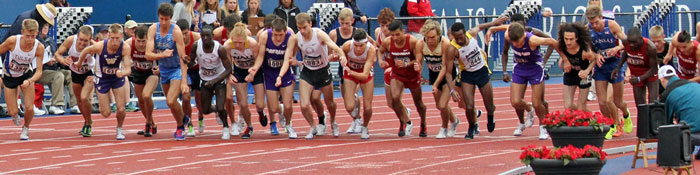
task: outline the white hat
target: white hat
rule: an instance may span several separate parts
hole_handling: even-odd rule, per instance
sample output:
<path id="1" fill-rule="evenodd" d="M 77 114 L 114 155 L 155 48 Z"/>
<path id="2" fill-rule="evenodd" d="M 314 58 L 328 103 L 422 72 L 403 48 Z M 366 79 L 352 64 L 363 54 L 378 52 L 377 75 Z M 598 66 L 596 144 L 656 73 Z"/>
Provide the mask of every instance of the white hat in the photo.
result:
<path id="1" fill-rule="evenodd" d="M 668 65 L 663 65 L 665 66 L 660 67 L 658 71 L 658 77 L 661 78 L 665 78 L 673 76 L 676 76 L 676 72 L 674 68 L 672 66 Z"/>
<path id="2" fill-rule="evenodd" d="M 126 22 L 124 26 L 126 27 L 124 28 L 132 28 L 137 27 L 137 23 L 133 20 L 130 20 Z"/>
<path id="3" fill-rule="evenodd" d="M 57 15 L 57 11 L 55 7 L 51 4 L 49 3 L 45 3 L 47 4 L 38 4 L 34 7 L 36 7 L 36 9 L 46 22 L 53 26 L 54 24 L 54 19 Z"/>

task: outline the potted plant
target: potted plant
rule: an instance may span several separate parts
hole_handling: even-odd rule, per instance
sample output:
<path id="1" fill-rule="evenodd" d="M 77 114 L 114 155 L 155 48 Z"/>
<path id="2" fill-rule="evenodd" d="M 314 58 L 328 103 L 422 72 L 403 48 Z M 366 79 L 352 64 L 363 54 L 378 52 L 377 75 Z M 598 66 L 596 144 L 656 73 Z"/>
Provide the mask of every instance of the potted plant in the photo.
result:
<path id="1" fill-rule="evenodd" d="M 607 153 L 601 150 L 601 148 L 590 145 L 587 145 L 582 148 L 578 148 L 571 145 L 565 147 L 549 149 L 546 146 L 538 147 L 534 145 L 529 145 L 529 146 L 521 148 L 523 151 L 520 156 L 521 162 L 531 167 L 534 172 L 539 175 L 546 174 L 598 174 L 606 162 Z"/>
<path id="2" fill-rule="evenodd" d="M 593 113 L 581 110 L 566 110 L 564 111 L 557 111 L 553 113 L 547 114 L 545 118 L 542 122 L 552 139 L 552 142 L 555 147 L 562 147 L 570 145 L 580 148 L 582 148 L 586 145 L 593 145 L 599 147 L 603 146 L 605 134 L 609 131 L 610 127 L 608 126 L 614 123 L 613 119 L 605 117 L 599 112 Z"/>

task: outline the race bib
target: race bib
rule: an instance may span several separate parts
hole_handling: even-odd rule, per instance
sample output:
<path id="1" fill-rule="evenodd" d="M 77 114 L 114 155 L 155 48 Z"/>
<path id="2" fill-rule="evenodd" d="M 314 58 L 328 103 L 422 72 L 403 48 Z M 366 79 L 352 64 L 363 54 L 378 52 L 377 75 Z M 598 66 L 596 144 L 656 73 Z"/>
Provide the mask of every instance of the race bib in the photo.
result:
<path id="1" fill-rule="evenodd" d="M 23 64 L 19 63 L 15 60 L 12 60 L 9 66 L 10 71 L 15 72 L 24 72 L 28 70 L 30 66 L 30 64 Z"/>
<path id="2" fill-rule="evenodd" d="M 102 69 L 102 73 L 105 74 L 115 75 L 116 73 L 119 69 L 120 68 L 115 68 L 103 67 Z"/>
<path id="3" fill-rule="evenodd" d="M 209 69 L 204 68 L 200 69 L 200 70 L 203 76 L 213 76 L 217 74 L 217 72 L 215 68 L 213 69 Z"/>
<path id="4" fill-rule="evenodd" d="M 268 66 L 272 68 L 280 68 L 282 65 L 284 60 L 280 60 L 268 59 Z"/>
<path id="5" fill-rule="evenodd" d="M 152 68 L 153 66 L 153 62 L 149 61 L 135 61 L 134 63 L 134 67 L 138 69 L 144 70 L 148 70 Z"/>

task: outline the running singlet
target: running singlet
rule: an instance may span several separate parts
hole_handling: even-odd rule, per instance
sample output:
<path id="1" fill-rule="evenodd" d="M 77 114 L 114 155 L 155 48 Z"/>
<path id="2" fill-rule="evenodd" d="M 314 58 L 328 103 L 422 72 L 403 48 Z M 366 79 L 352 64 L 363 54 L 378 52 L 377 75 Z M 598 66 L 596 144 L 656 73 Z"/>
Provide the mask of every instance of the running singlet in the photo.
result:
<path id="1" fill-rule="evenodd" d="M 304 67 L 310 70 L 317 70 L 328 66 L 328 48 L 326 44 L 322 44 L 319 40 L 317 36 L 317 32 L 324 32 L 317 28 L 312 28 L 312 36 L 310 41 L 306 41 L 302 35 L 301 32 L 297 32 L 298 39 L 297 44 L 302 54 L 303 61 Z"/>
<path id="2" fill-rule="evenodd" d="M 364 52 L 362 54 L 358 55 L 354 52 L 355 49 L 354 40 L 351 40 L 350 47 L 350 51 L 347 55 L 347 66 L 352 70 L 358 72 L 362 72 L 364 71 L 364 67 L 367 60 L 367 58 L 368 50 L 373 46 L 369 43 L 366 44 Z"/>
<path id="3" fill-rule="evenodd" d="M 406 37 L 402 48 L 398 48 L 395 46 L 394 39 L 391 40 L 390 46 L 389 53 L 393 61 L 401 61 L 407 63 L 411 61 L 415 60 L 415 56 L 411 50 L 410 45 L 410 35 L 406 33 Z M 415 71 L 412 66 L 403 67 L 401 68 L 394 65 L 392 69 L 392 73 L 402 77 L 409 78 L 413 78 L 419 76 L 419 73 Z"/>
<path id="4" fill-rule="evenodd" d="M 95 61 L 95 60 L 92 54 L 87 55 L 82 66 L 83 67 L 76 67 L 73 63 L 78 61 L 81 52 L 77 51 L 77 47 L 78 35 L 74 35 L 74 39 L 72 44 L 68 52 L 68 57 L 70 58 L 71 62 L 70 66 L 69 67 L 71 71 L 77 74 L 84 74 L 89 71 L 94 67 Z M 89 46 L 90 41 L 88 41 L 88 46 L 85 47 Z"/>
<path id="5" fill-rule="evenodd" d="M 462 46 L 456 43 L 456 41 L 452 40 L 451 44 L 458 49 L 459 55 L 458 61 L 459 65 L 459 70 L 461 71 L 474 72 L 480 70 L 482 67 L 487 66 L 486 62 L 486 58 L 481 51 L 481 49 L 478 45 L 478 41 L 472 36 L 467 31 L 466 36 L 470 43 L 466 46 Z"/>
<path id="6" fill-rule="evenodd" d="M 437 43 L 438 43 L 437 48 L 436 46 L 435 50 L 430 50 L 430 49 L 424 39 L 424 45 L 422 51 L 428 70 L 432 72 L 440 72 L 440 71 L 442 67 L 442 44 L 441 46 L 442 37 L 440 37 L 440 38 Z"/>
<path id="7" fill-rule="evenodd" d="M 274 74 L 280 70 L 284 61 L 284 57 L 288 42 L 289 38 L 290 38 L 291 34 L 290 32 L 286 32 L 285 38 L 283 42 L 279 46 L 275 45 L 272 39 L 272 28 L 267 30 L 268 37 L 267 41 L 263 66 L 268 70 L 272 71 L 270 75 L 276 75 Z M 268 73 L 267 71 L 263 73 Z"/>
<path id="8" fill-rule="evenodd" d="M 22 35 L 16 35 L 16 42 L 14 50 L 9 53 L 9 59 L 5 59 L 5 67 L 11 77 L 19 77 L 23 75 L 28 71 L 32 69 L 32 65 L 36 57 L 36 51 L 37 47 L 40 42 L 35 39 L 34 44 L 31 50 L 27 52 L 21 50 L 20 41 Z"/>
<path id="9" fill-rule="evenodd" d="M 249 39 L 245 41 L 245 49 L 242 51 L 236 50 L 238 49 L 233 48 L 233 44 L 234 43 L 230 42 L 230 47 L 229 52 L 230 58 L 232 58 L 233 65 L 238 69 L 247 69 L 251 68 L 254 64 L 256 59 L 253 55 L 253 52 L 249 45 L 248 41 L 252 37 L 248 37 L 248 38 Z"/>
<path id="10" fill-rule="evenodd" d="M 217 42 L 213 42 L 214 44 L 213 48 L 211 53 L 205 53 L 202 40 L 201 39 L 197 41 L 197 48 L 196 52 L 198 61 L 200 65 L 199 74 L 202 80 L 206 81 L 210 81 L 214 79 L 223 73 L 225 69 L 221 60 L 219 56 L 218 51 L 220 44 Z"/>
<path id="11" fill-rule="evenodd" d="M 649 42 L 647 38 L 643 38 L 643 43 L 640 50 L 635 51 L 631 51 L 629 47 L 625 45 L 625 51 L 627 54 L 627 63 L 632 75 L 636 76 L 640 76 L 644 74 L 649 70 L 651 66 L 648 63 L 648 61 L 646 57 L 647 51 L 647 46 L 648 42 Z M 650 59 L 654 59 L 656 58 L 652 58 Z M 656 66 L 658 65 L 653 65 Z"/>
<path id="12" fill-rule="evenodd" d="M 179 69 L 180 64 L 175 42 L 173 38 L 173 30 L 176 26 L 174 24 L 170 24 L 170 27 L 168 32 L 165 36 L 161 36 L 160 31 L 156 33 L 155 40 L 155 49 L 156 53 L 160 53 L 168 49 L 174 50 L 171 57 L 163 58 L 159 59 L 158 63 L 161 69 Z M 157 30 L 160 30 L 160 23 L 157 23 Z"/>
<path id="13" fill-rule="evenodd" d="M 607 50 L 617 46 L 618 45 L 618 41 L 615 37 L 613 33 L 610 29 L 608 25 L 609 22 L 606 18 L 604 30 L 600 32 L 595 31 L 589 23 L 588 25 L 591 35 L 593 41 L 594 50 L 605 58 L 606 60 L 601 68 L 611 70 L 617 66 L 619 62 L 619 57 L 617 54 L 613 55 L 607 55 Z"/>
<path id="14" fill-rule="evenodd" d="M 540 48 L 538 45 L 534 50 L 530 48 L 529 40 L 534 34 L 527 32 L 524 41 L 524 46 L 520 48 L 514 47 L 514 43 L 510 43 L 513 50 L 514 56 L 513 60 L 515 64 L 514 67 L 514 71 L 519 69 L 526 70 L 532 68 L 536 66 L 540 68 L 543 62 L 542 58 L 542 54 L 539 52 Z"/>
<path id="15" fill-rule="evenodd" d="M 138 51 L 136 48 L 135 43 L 135 37 L 132 41 L 131 46 L 132 46 L 131 53 L 131 57 L 133 60 L 133 65 L 135 70 L 141 72 L 151 72 L 153 67 L 154 67 L 154 61 L 150 61 L 145 58 L 145 52 Z"/>
<path id="16" fill-rule="evenodd" d="M 194 38 L 193 32 L 189 32 L 189 41 L 185 47 L 185 52 L 188 56 L 191 52 L 191 48 L 195 41 L 193 40 Z M 199 65 L 197 61 L 198 60 L 191 60 L 194 61 L 194 65 L 192 67 L 188 67 L 188 71 L 197 70 L 199 69 Z"/>
<path id="17" fill-rule="evenodd" d="M 676 48 L 676 53 L 678 57 L 678 74 L 679 78 L 684 79 L 689 79 L 694 78 L 697 74 L 697 58 L 695 58 L 696 52 L 697 52 L 697 48 L 700 43 L 697 41 L 693 40 L 693 46 L 691 54 L 687 55 L 684 54 L 677 49 Z"/>
<path id="18" fill-rule="evenodd" d="M 95 75 L 101 79 L 118 79 L 116 73 L 120 68 L 120 64 L 123 58 L 122 52 L 123 46 L 123 41 L 119 41 L 120 45 L 116 52 L 113 54 L 108 54 L 108 43 L 109 39 L 105 40 L 102 51 L 98 58 L 95 68 Z"/>

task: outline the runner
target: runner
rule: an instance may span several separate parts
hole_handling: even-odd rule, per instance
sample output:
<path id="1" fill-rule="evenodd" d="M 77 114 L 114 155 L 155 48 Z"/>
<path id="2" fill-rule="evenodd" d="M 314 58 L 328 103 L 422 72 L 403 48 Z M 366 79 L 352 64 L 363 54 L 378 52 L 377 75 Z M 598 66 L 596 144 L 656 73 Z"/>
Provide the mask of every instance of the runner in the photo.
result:
<path id="1" fill-rule="evenodd" d="M 240 110 L 239 111 L 246 123 L 247 127 L 242 136 L 243 139 L 249 139 L 253 132 L 253 127 L 251 123 L 251 114 L 248 105 L 248 82 L 252 83 L 254 91 L 254 98 L 257 103 L 255 104 L 259 117 L 259 121 L 264 128 L 268 123 L 267 118 L 263 112 L 265 103 L 263 80 L 263 76 L 262 72 L 258 72 L 255 74 L 249 74 L 248 71 L 255 63 L 255 59 L 257 56 L 259 47 L 257 41 L 251 37 L 250 38 L 246 32 L 247 25 L 239 22 L 235 26 L 231 33 L 230 39 L 223 45 L 232 59 L 233 67 L 233 76 L 230 78 L 228 83 L 235 85 L 236 94 Z"/>
<path id="2" fill-rule="evenodd" d="M 627 40 L 624 41 L 625 51 L 622 56 L 620 62 L 615 70 L 613 70 L 613 75 L 617 74 L 620 70 L 623 64 L 626 62 L 630 71 L 631 75 L 625 76 L 625 81 L 630 82 L 633 86 L 634 97 L 636 106 L 643 104 L 647 104 L 646 96 L 649 91 L 648 97 L 650 102 L 657 100 L 659 83 L 657 75 L 658 69 L 656 50 L 654 45 L 648 38 L 642 37 L 641 30 L 638 28 L 634 27 L 629 29 L 627 35 Z"/>
<path id="3" fill-rule="evenodd" d="M 297 135 L 291 125 L 292 113 L 292 101 L 295 79 L 293 74 L 289 68 L 292 61 L 296 61 L 293 50 L 296 43 L 296 36 L 291 32 L 287 31 L 287 25 L 285 21 L 281 19 L 276 19 L 272 21 L 272 28 L 267 30 L 259 35 L 259 51 L 254 66 L 248 70 L 250 75 L 255 75 L 262 65 L 263 75 L 269 113 L 274 120 L 274 114 L 282 114 L 280 119 L 284 118 L 289 125 L 281 125 L 286 128 L 290 139 L 296 139 Z M 272 135 L 278 135 L 276 124 L 274 121 L 270 123 Z M 279 105 L 279 97 L 282 96 L 282 101 L 283 107 Z"/>
<path id="4" fill-rule="evenodd" d="M 91 106 L 88 99 L 93 97 L 94 89 L 94 84 L 87 81 L 87 77 L 93 75 L 92 69 L 93 69 L 95 61 L 93 55 L 87 55 L 84 66 L 82 67 L 76 67 L 72 64 L 78 61 L 81 52 L 86 48 L 93 44 L 91 40 L 93 32 L 93 27 L 86 25 L 80 27 L 77 34 L 67 38 L 57 50 L 54 54 L 54 58 L 60 63 L 70 68 L 71 72 L 71 79 L 74 93 L 77 100 L 77 105 L 85 121 L 79 134 L 85 137 L 90 137 L 92 133 L 91 126 L 93 122 L 91 118 Z M 67 51 L 69 59 L 63 56 Z"/>
<path id="5" fill-rule="evenodd" d="M 544 82 L 544 64 L 539 46 L 546 45 L 549 47 L 556 47 L 557 41 L 551 38 L 543 38 L 536 36 L 526 31 L 524 26 L 518 23 L 510 24 L 505 37 L 507 42 L 511 42 L 510 44 L 513 49 L 515 66 L 513 67 L 513 71 L 511 87 L 511 104 L 517 110 L 524 110 L 528 112 L 528 118 L 529 122 L 534 123 L 534 112 L 540 120 L 540 131 L 539 140 L 545 140 L 549 138 L 547 131 L 541 123 L 547 113 L 547 106 L 544 105 Z M 532 104 L 526 103 L 523 98 L 528 82 L 531 86 L 532 94 Z M 514 132 L 514 136 L 520 136 L 525 128 L 524 119 L 519 117 L 520 123 L 518 127 Z M 509 77 L 503 78 L 508 79 Z"/>
<path id="6" fill-rule="evenodd" d="M 240 123 L 236 122 L 239 121 L 241 115 L 235 116 L 235 107 L 233 95 L 233 84 L 227 82 L 226 87 L 227 92 L 226 93 L 225 107 L 231 120 L 232 126 L 231 130 L 231 134 L 236 136 L 240 135 L 240 131 L 244 128 L 243 124 L 246 124 L 241 121 Z M 214 40 L 218 41 L 222 46 L 229 38 L 229 34 L 234 28 L 236 23 L 240 22 L 242 20 L 238 14 L 234 14 L 225 17 L 221 26 L 217 28 L 213 31 L 214 36 Z M 250 31 L 246 30 L 247 34 L 250 35 Z"/>
<path id="7" fill-rule="evenodd" d="M 478 119 L 481 114 L 481 110 L 477 110 L 474 103 L 476 87 L 478 87 L 483 99 L 484 105 L 487 111 L 487 127 L 489 132 L 493 132 L 495 128 L 495 119 L 494 121 L 495 106 L 493 102 L 493 89 L 490 80 L 491 72 L 486 62 L 487 58 L 485 52 L 478 46 L 478 42 L 475 37 L 480 31 L 493 26 L 502 24 L 508 18 L 500 18 L 491 22 L 479 25 L 466 32 L 464 24 L 460 23 L 453 24 L 450 30 L 454 39 L 450 43 L 445 49 L 445 56 L 442 60 L 442 65 L 444 68 L 439 73 L 433 86 L 436 92 L 440 92 L 439 103 L 447 105 L 450 95 L 457 95 L 458 99 L 465 104 L 465 111 L 469 125 L 465 139 L 473 139 L 474 135 L 478 134 Z M 436 138 L 454 137 L 459 120 L 457 119 L 452 123 L 449 130 L 447 130 L 447 118 L 443 118 L 443 130 Z M 455 89 L 453 79 L 457 71 L 447 71 L 454 70 L 453 61 L 456 57 L 459 62 L 460 76 L 460 87 L 463 94 L 455 94 L 453 90 L 447 93 L 449 89 Z M 440 87 L 440 84 L 447 84 L 447 86 Z M 426 37 L 431 35 L 429 32 Z"/>
<path id="8" fill-rule="evenodd" d="M 674 60 L 669 60 L 669 63 L 667 64 L 664 63 L 664 57 L 669 54 L 670 46 L 669 47 L 670 43 L 665 41 L 666 35 L 664 34 L 664 30 L 661 26 L 657 25 L 656 25 L 651 28 L 650 27 L 649 33 L 650 39 L 654 44 L 656 49 L 657 57 L 657 63 L 659 67 L 661 67 L 665 65 L 670 65 L 675 68 L 676 67 L 673 61 Z M 664 93 L 662 92 L 666 89 L 661 85 L 661 82 L 659 82 L 659 94 Z"/>
<path id="9" fill-rule="evenodd" d="M 159 81 L 158 72 L 155 61 L 150 61 L 145 58 L 146 42 L 146 36 L 149 28 L 145 26 L 137 26 L 134 32 L 134 36 L 126 40 L 125 43 L 130 45 L 131 51 L 130 55 L 133 60 L 131 79 L 134 85 L 134 91 L 135 95 L 138 99 L 138 104 L 141 109 L 141 112 L 146 120 L 146 124 L 144 130 L 137 132 L 138 135 L 142 135 L 145 137 L 151 137 L 152 135 L 157 133 L 157 127 L 153 119 L 154 104 L 152 99 L 153 93 L 155 90 Z"/>
<path id="10" fill-rule="evenodd" d="M 585 25 L 578 23 L 564 23 L 559 26 L 558 38 L 558 46 L 560 50 L 562 50 L 566 59 L 560 59 L 559 62 L 560 67 L 564 70 L 563 83 L 564 84 L 563 91 L 564 107 L 568 109 L 590 111 L 587 107 L 587 96 L 592 84 L 590 81 L 592 71 L 595 64 L 591 64 L 591 61 L 596 61 L 596 53 L 592 51 L 591 45 L 592 41 L 588 30 Z M 574 102 L 574 97 L 577 87 L 579 90 L 579 95 L 575 104 Z"/>
<path id="11" fill-rule="evenodd" d="M 391 88 L 392 106 L 401 123 L 399 129 L 398 136 L 402 137 L 411 133 L 413 126 L 407 113 L 404 109 L 406 108 L 401 101 L 401 97 L 403 93 L 404 87 L 410 90 L 414 103 L 418 110 L 421 120 L 421 130 L 419 135 L 423 137 L 427 137 L 427 131 L 425 117 L 426 109 L 422 99 L 422 91 L 420 87 L 420 82 L 422 78 L 420 72 L 422 61 L 422 57 L 416 57 L 415 54 L 423 54 L 415 46 L 417 39 L 410 35 L 405 33 L 402 22 L 395 20 L 388 25 L 390 36 L 383 41 L 380 49 L 380 53 L 389 52 L 394 64 L 391 73 Z"/>
<path id="12" fill-rule="evenodd" d="M 690 34 L 687 31 L 683 30 L 674 36 L 669 50 L 670 50 L 672 54 L 667 54 L 664 58 L 663 62 L 666 64 L 672 63 L 672 57 L 674 56 L 678 58 L 678 77 L 682 79 L 686 79 L 691 81 L 700 82 L 700 76 L 697 71 L 698 65 L 700 62 L 700 52 L 698 52 L 699 42 L 695 40 L 691 40 Z"/>
<path id="13" fill-rule="evenodd" d="M 159 73 L 163 90 L 166 95 L 166 102 L 176 122 L 177 129 L 174 135 L 175 140 L 185 140 L 185 130 L 184 126 L 189 124 L 191 118 L 184 116 L 181 105 L 176 98 L 182 94 L 189 95 L 189 88 L 186 81 L 181 81 L 187 78 L 185 60 L 189 61 L 189 58 L 185 52 L 182 33 L 179 27 L 170 23 L 170 18 L 172 17 L 173 9 L 172 5 L 163 2 L 158 9 L 158 16 L 159 22 L 150 26 L 148 33 L 146 52 L 146 58 L 149 60 L 159 60 Z"/>
<path id="14" fill-rule="evenodd" d="M 586 16 L 589 22 L 588 27 L 592 37 L 593 50 L 597 52 L 600 56 L 596 56 L 599 60 L 604 59 L 604 64 L 595 66 L 594 71 L 593 78 L 595 82 L 596 93 L 601 112 L 604 116 L 611 117 L 615 122 L 606 136 L 606 139 L 610 139 L 614 136 L 618 136 L 622 135 L 622 131 L 618 131 L 616 127 L 622 125 L 624 132 L 629 133 L 633 130 L 632 122 L 629 111 L 626 104 L 623 100 L 623 86 L 622 82 L 624 79 L 623 75 L 624 71 L 612 75 L 613 71 L 618 64 L 620 60 L 618 53 L 625 47 L 618 44 L 618 40 L 624 40 L 628 37 L 622 31 L 619 25 L 613 20 L 609 20 L 603 19 L 601 7 L 593 6 L 587 9 Z M 608 83 L 611 83 L 613 87 L 613 98 L 612 102 L 608 101 Z M 623 111 L 624 121 L 621 122 L 615 108 L 617 108 Z"/>
<path id="15" fill-rule="evenodd" d="M 188 82 L 189 87 L 194 94 L 195 102 L 198 111 L 198 132 L 203 133 L 205 128 L 204 117 L 202 110 L 201 96 L 200 87 L 199 64 L 193 59 L 193 65 L 188 67 L 187 75 L 188 79 L 187 84 Z M 190 57 L 192 47 L 195 42 L 200 39 L 200 33 L 196 32 L 189 31 L 189 25 L 185 19 L 180 19 L 176 23 L 181 30 L 183 34 L 183 42 L 185 46 L 185 53 Z M 189 93 L 182 96 L 183 103 L 182 108 L 185 116 L 190 117 L 192 116 L 191 96 Z M 193 123 L 191 121 L 187 126 L 186 137 L 194 137 L 197 135 L 194 131 Z"/>
<path id="16" fill-rule="evenodd" d="M 193 61 L 189 63 L 191 67 L 196 61 L 200 66 L 198 73 L 201 78 L 201 82 L 202 113 L 209 114 L 215 111 L 222 122 L 223 127 L 221 140 L 229 140 L 231 135 L 227 119 L 227 112 L 224 108 L 224 104 L 226 91 L 226 83 L 225 79 L 231 74 L 231 64 L 227 55 L 226 54 L 226 49 L 217 42 L 213 41 L 213 36 L 211 26 L 205 26 L 202 30 L 201 37 L 192 48 L 191 53 Z M 211 106 L 212 96 L 216 96 L 216 106 Z"/>
<path id="17" fill-rule="evenodd" d="M 339 54 L 340 59 L 346 59 L 344 52 L 330 38 L 325 32 L 318 28 L 312 28 L 311 17 L 305 13 L 300 13 L 295 17 L 297 25 L 298 31 L 296 35 L 298 37 L 297 44 L 294 50 L 295 53 L 299 51 L 302 55 L 303 60 L 300 72 L 300 84 L 299 91 L 301 111 L 311 128 L 305 139 L 312 139 L 316 135 L 317 129 L 325 130 L 325 123 L 322 116 L 319 116 L 319 123 L 323 123 L 323 127 L 316 127 L 311 110 L 311 102 L 319 100 L 323 94 L 325 104 L 330 115 L 330 120 L 333 136 L 339 137 L 339 129 L 335 121 L 336 111 L 336 104 L 333 97 L 332 75 L 329 62 L 337 60 L 330 60 L 328 54 L 330 49 Z M 318 90 L 322 93 L 312 95 L 313 90 Z"/>
<path id="18" fill-rule="evenodd" d="M 0 46 L 0 56 L 9 51 L 8 58 L 4 60 L 2 82 L 5 87 L 4 92 L 7 105 L 8 115 L 11 116 L 13 121 L 16 126 L 23 125 L 18 114 L 19 110 L 17 101 L 11 99 L 17 99 L 19 95 L 18 88 L 19 87 L 24 97 L 24 124 L 20 136 L 20 140 L 29 140 L 28 130 L 34 115 L 33 104 L 35 96 L 34 82 L 38 81 L 41 77 L 43 64 L 36 64 L 36 73 L 32 71 L 32 65 L 37 59 L 44 57 L 44 47 L 36 38 L 39 31 L 39 26 L 37 21 L 33 19 L 26 19 L 22 21 L 22 26 L 21 34 L 8 37 Z"/>
<path id="19" fill-rule="evenodd" d="M 353 92 L 357 91 L 356 89 L 359 85 L 363 95 L 363 121 L 361 129 L 361 139 L 369 139 L 370 135 L 368 129 L 368 125 L 372 115 L 372 104 L 374 89 L 373 67 L 376 57 L 376 49 L 372 44 L 368 42 L 367 32 L 362 29 L 358 29 L 353 32 L 352 40 L 342 45 L 342 50 L 348 58 L 340 60 L 342 66 L 346 67 L 343 73 L 343 84 L 345 93 L 343 98 L 344 100 L 345 108 L 352 116 L 352 113 L 359 109 L 359 100 Z M 337 128 L 337 124 L 333 124 L 335 129 Z"/>
<path id="20" fill-rule="evenodd" d="M 103 42 L 99 42 L 82 50 L 79 60 L 75 64 L 76 67 L 83 67 L 83 63 L 88 55 L 98 55 L 94 69 L 96 75 L 88 77 L 88 81 L 94 81 L 97 92 L 99 106 L 101 115 L 106 118 L 110 116 L 112 112 L 109 105 L 110 101 L 110 90 L 114 95 L 117 107 L 116 112 L 117 123 L 116 134 L 116 140 L 125 140 L 125 134 L 122 127 L 126 113 L 125 106 L 128 101 L 127 97 L 129 90 L 125 84 L 127 83 L 125 77 L 131 74 L 131 49 L 129 45 L 124 45 L 123 39 L 123 29 L 120 24 L 114 23 L 109 28 L 109 38 Z"/>

